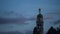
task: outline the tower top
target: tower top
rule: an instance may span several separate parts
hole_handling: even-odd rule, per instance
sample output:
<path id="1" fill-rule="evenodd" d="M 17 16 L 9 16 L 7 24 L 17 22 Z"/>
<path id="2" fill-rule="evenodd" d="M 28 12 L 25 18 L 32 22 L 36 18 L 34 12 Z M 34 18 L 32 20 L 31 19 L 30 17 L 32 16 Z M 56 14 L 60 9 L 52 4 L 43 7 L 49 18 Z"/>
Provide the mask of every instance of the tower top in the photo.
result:
<path id="1" fill-rule="evenodd" d="M 39 7 L 38 11 L 39 9 L 39 14 L 37 16 L 38 20 L 40 18 L 43 18 L 43 15 L 41 13 L 41 9 Z"/>
<path id="2" fill-rule="evenodd" d="M 39 7 L 39 15 L 41 13 L 41 9 Z"/>

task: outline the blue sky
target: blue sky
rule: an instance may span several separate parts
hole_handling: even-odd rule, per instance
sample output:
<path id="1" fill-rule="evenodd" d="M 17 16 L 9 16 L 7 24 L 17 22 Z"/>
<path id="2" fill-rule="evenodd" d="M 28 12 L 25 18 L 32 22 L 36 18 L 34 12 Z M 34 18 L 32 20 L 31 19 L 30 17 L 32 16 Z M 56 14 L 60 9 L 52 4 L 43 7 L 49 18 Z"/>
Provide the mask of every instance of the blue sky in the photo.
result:
<path id="1" fill-rule="evenodd" d="M 47 30 L 50 28 L 50 26 L 54 26 L 53 24 L 54 24 L 54 22 L 60 20 L 60 0 L 0 0 L 0 18 L 3 18 L 3 20 L 2 21 L 0 21 L 0 23 L 4 23 L 0 25 L 0 31 L 16 31 L 17 30 L 19 31 L 21 30 L 21 31 L 25 31 L 25 30 L 33 30 L 34 26 L 35 26 L 35 22 L 36 22 L 36 17 L 38 13 L 38 9 L 41 8 L 42 11 L 41 12 L 43 15 L 44 16 L 44 29 Z M 12 26 L 12 28 L 9 28 L 10 26 Z M 5 22 L 6 19 L 6 22 Z M 7 21 L 7 20 L 9 20 Z M 10 23 L 10 22 L 12 22 Z M 8 25 L 8 24 L 10 24 Z M 1 19 L 0 19 L 1 20 Z M 3 21 L 4 21 L 4 22 Z M 5 23 L 4 22 L 5 22 Z M 6 23 L 7 22 L 7 23 Z M 18 22 L 18 23 L 17 22 Z M 4 28 L 5 28 L 5 29 Z"/>

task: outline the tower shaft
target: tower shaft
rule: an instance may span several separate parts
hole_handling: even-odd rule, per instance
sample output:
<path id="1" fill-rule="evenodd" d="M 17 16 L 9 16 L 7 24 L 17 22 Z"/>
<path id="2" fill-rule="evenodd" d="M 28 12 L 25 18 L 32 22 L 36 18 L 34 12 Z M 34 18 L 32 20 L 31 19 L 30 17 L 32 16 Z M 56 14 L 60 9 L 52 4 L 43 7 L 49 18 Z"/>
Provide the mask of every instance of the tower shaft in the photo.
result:
<path id="1" fill-rule="evenodd" d="M 41 9 L 39 9 L 39 14 L 37 15 L 37 19 L 36 23 L 37 29 L 38 34 L 43 34 L 43 17 L 41 13 Z"/>

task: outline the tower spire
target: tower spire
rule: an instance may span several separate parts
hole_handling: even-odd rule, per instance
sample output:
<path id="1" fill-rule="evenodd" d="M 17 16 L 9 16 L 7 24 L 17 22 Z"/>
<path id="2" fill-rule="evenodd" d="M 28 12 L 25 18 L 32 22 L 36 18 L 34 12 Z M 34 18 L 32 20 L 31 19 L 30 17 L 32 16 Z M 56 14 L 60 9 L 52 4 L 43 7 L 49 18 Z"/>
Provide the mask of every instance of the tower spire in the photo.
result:
<path id="1" fill-rule="evenodd" d="M 39 15 L 41 13 L 41 9 L 39 7 Z"/>

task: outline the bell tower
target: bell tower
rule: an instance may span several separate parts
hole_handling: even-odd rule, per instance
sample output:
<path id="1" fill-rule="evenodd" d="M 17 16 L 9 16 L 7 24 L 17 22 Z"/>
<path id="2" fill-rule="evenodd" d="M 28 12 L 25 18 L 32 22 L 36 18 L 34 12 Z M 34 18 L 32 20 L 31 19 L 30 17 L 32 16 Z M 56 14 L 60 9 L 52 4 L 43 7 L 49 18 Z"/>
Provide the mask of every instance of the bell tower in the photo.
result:
<path id="1" fill-rule="evenodd" d="M 43 15 L 41 13 L 41 9 L 39 7 L 39 15 L 38 13 L 37 18 L 36 25 L 38 34 L 43 34 Z"/>
<path id="2" fill-rule="evenodd" d="M 39 7 L 39 15 L 38 13 L 36 23 L 37 33 L 39 34 L 43 34 L 43 15 L 41 13 L 41 9 Z"/>
<path id="3" fill-rule="evenodd" d="M 43 34 L 43 15 L 41 13 L 41 9 L 39 7 L 39 14 L 37 15 L 36 26 L 34 27 L 33 34 Z"/>

